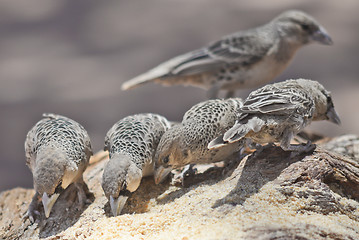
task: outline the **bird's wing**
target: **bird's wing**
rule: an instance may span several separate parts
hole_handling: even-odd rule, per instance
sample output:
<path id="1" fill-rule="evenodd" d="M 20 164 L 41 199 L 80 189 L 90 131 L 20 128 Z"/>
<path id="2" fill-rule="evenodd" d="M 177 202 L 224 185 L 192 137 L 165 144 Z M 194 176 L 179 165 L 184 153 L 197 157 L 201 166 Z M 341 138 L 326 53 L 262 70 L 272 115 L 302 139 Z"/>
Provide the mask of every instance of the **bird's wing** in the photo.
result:
<path id="1" fill-rule="evenodd" d="M 267 39 L 259 38 L 257 32 L 253 31 L 248 31 L 230 35 L 218 41 L 211 44 L 207 47 L 194 51 L 185 58 L 173 68 L 170 74 L 177 75 L 190 75 L 213 70 L 226 64 L 230 65 L 233 64 L 242 64 L 247 66 L 255 63 L 262 59 L 271 48 L 273 44 L 272 45 L 271 39 Z"/>
<path id="2" fill-rule="evenodd" d="M 35 132 L 33 127 L 28 133 L 26 137 L 25 143 L 25 147 L 26 163 L 28 167 L 29 167 L 31 171 L 33 170 L 36 164 L 35 160 L 36 158 L 35 147 L 34 136 Z"/>
<path id="3" fill-rule="evenodd" d="M 110 128 L 105 137 L 104 146 L 104 151 L 110 151 L 111 143 L 112 136 L 115 134 L 117 126 L 118 126 L 118 123 L 117 123 L 112 127 Z"/>
<path id="4" fill-rule="evenodd" d="M 162 135 L 170 126 L 170 123 L 162 116 L 155 114 L 147 113 L 149 114 L 138 114 L 125 117 L 116 123 L 108 132 L 105 139 L 105 150 L 110 151 L 110 156 L 116 152 L 123 152 L 131 156 L 136 161 L 143 161 L 143 163 L 151 162 L 153 154 L 156 149 Z"/>
<path id="5" fill-rule="evenodd" d="M 92 146 L 91 143 L 90 138 L 86 130 L 83 129 L 82 133 L 83 137 L 84 145 L 84 149 L 86 161 L 89 161 L 90 158 L 93 154 Z"/>
<path id="6" fill-rule="evenodd" d="M 240 110 L 241 116 L 244 117 L 249 114 L 260 114 L 283 115 L 287 115 L 289 116 L 296 113 L 301 114 L 305 117 L 305 115 L 311 115 L 314 109 L 313 108 L 314 104 L 313 101 L 304 90 L 298 87 L 279 88 L 273 85 L 268 85 L 251 93 L 245 101 L 243 106 Z"/>
<path id="7" fill-rule="evenodd" d="M 193 121 L 201 122 L 200 126 L 206 124 L 209 126 L 216 124 L 219 131 L 224 130 L 221 128 L 228 128 L 229 125 L 232 126 L 237 118 L 237 112 L 241 105 L 242 107 L 242 100 L 239 98 L 234 98 L 230 99 L 224 100 L 217 99 L 209 100 L 199 103 L 195 105 L 184 114 L 183 118 L 182 123 L 192 122 Z"/>

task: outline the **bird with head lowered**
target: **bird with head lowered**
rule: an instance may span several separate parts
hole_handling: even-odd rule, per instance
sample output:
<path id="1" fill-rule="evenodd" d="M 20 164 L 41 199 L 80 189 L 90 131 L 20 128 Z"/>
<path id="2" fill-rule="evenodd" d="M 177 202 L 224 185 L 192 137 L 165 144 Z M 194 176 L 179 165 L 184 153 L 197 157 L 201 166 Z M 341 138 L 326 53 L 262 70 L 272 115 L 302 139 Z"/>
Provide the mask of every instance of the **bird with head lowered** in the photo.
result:
<path id="1" fill-rule="evenodd" d="M 116 216 L 120 214 L 127 200 L 131 195 L 140 185 L 142 177 L 153 175 L 153 158 L 158 144 L 163 133 L 170 128 L 170 123 L 162 116 L 155 114 L 147 113 L 149 114 L 137 114 L 126 117 L 117 122 L 113 126 L 108 132 L 105 139 L 105 150 L 109 151 L 110 158 L 105 166 L 102 179 L 102 187 L 106 196 L 109 200 L 110 205 L 113 216 Z"/>
<path id="2" fill-rule="evenodd" d="M 36 216 L 40 215 L 39 208 L 40 198 L 42 202 L 46 218 L 50 217 L 50 212 L 58 198 L 71 184 L 74 184 L 77 190 L 78 200 L 81 208 L 86 201 L 87 186 L 83 181 L 82 175 L 89 163 L 89 159 L 92 154 L 90 139 L 85 129 L 78 123 L 66 117 L 53 114 L 44 114 L 42 119 L 28 132 L 25 143 L 26 162 L 33 175 L 34 188 L 36 192 L 30 205 L 26 215 L 29 217 L 31 222 L 34 222 Z"/>

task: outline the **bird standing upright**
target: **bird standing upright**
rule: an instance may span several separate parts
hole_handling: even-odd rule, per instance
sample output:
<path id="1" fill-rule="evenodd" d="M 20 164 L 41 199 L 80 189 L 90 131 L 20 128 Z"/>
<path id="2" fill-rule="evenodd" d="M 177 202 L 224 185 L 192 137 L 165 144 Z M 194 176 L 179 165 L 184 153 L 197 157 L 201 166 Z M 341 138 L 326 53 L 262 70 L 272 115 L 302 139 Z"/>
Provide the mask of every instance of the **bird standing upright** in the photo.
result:
<path id="1" fill-rule="evenodd" d="M 71 184 L 74 183 L 77 189 L 78 199 L 81 206 L 85 203 L 86 199 L 87 186 L 83 181 L 82 175 L 89 163 L 89 159 L 92 154 L 90 139 L 85 129 L 78 123 L 70 119 L 63 116 L 52 114 L 43 114 L 43 118 L 28 132 L 25 143 L 26 162 L 33 175 L 34 188 L 36 192 L 30 205 L 27 214 L 31 222 L 34 222 L 36 215 L 40 214 L 38 209 L 41 197 L 46 218 L 48 218 L 52 208 L 60 194 Z"/>
<path id="2" fill-rule="evenodd" d="M 215 137 L 223 133 L 236 123 L 238 109 L 243 105 L 241 98 L 231 98 L 224 100 L 217 99 L 215 100 L 208 100 L 195 105 L 186 112 L 181 123 L 174 126 L 163 134 L 156 152 L 155 163 L 155 182 L 158 184 L 169 174 L 172 169 L 182 167 L 188 164 L 196 164 L 211 163 L 225 160 L 228 157 L 241 149 L 243 144 L 240 141 L 233 144 L 229 144 L 222 148 L 211 150 L 207 149 L 208 143 Z"/>
<path id="3" fill-rule="evenodd" d="M 104 169 L 102 181 L 102 187 L 106 196 L 109 200 L 111 209 L 114 216 L 120 214 L 128 198 L 132 192 L 136 191 L 140 184 L 142 177 L 153 175 L 153 158 L 158 144 L 163 133 L 170 128 L 170 123 L 163 117 L 158 114 L 148 114 L 138 114 L 126 117 L 114 124 L 107 134 L 105 140 L 105 150 L 108 150 L 110 158 Z"/>
<path id="4" fill-rule="evenodd" d="M 269 84 L 251 93 L 244 102 L 243 107 L 240 108 L 238 118 L 236 124 L 223 134 L 211 141 L 208 146 L 209 150 L 222 147 L 240 140 L 244 138 L 250 138 L 255 142 L 261 144 L 279 142 L 282 149 L 286 151 L 291 151 L 299 153 L 313 148 L 309 141 L 306 146 L 298 145 L 291 145 L 290 142 L 293 137 L 313 121 L 324 120 L 328 120 L 336 124 L 340 124 L 340 119 L 334 108 L 331 95 L 321 84 L 316 81 L 301 79 L 289 80 L 273 84 Z"/>
<path id="5" fill-rule="evenodd" d="M 232 97 L 236 89 L 253 88 L 262 85 L 271 81 L 285 69 L 299 48 L 309 43 L 316 42 L 326 45 L 331 45 L 332 41 L 325 29 L 311 16 L 301 11 L 293 10 L 284 12 L 266 24 L 253 29 L 241 31 L 224 37 L 220 40 L 212 43 L 205 47 L 173 58 L 159 65 L 151 70 L 128 81 L 122 84 L 122 89 L 127 90 L 149 82 L 155 82 L 167 85 L 191 85 L 207 89 L 209 90 L 208 94 L 210 98 L 217 98 L 219 90 L 227 90 L 227 97 Z"/>

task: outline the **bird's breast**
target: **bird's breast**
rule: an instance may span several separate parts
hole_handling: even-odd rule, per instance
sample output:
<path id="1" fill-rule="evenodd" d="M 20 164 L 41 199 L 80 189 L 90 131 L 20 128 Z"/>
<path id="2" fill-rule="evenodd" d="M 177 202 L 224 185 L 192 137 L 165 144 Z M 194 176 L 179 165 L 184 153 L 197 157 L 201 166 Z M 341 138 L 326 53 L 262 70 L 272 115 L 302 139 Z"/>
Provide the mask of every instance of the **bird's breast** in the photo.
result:
<path id="1" fill-rule="evenodd" d="M 62 188 L 66 189 L 70 184 L 77 181 L 82 175 L 86 168 L 86 165 L 84 164 L 80 164 L 77 170 L 72 169 L 70 170 L 66 169 L 64 173 L 64 175 L 62 179 Z"/>
<path id="2" fill-rule="evenodd" d="M 252 65 L 238 68 L 238 71 L 232 73 L 230 77 L 224 78 L 223 85 L 222 89 L 230 90 L 234 88 L 254 88 L 265 84 L 272 81 L 288 66 L 289 60 L 287 62 L 283 61 L 278 61 L 274 55 L 270 55 L 265 57 L 260 61 Z M 227 78 L 227 82 L 225 81 Z"/>
<path id="3" fill-rule="evenodd" d="M 148 163 L 145 163 L 142 170 L 142 175 L 143 177 L 152 176 L 154 173 L 154 161 L 148 161 Z"/>
<path id="4" fill-rule="evenodd" d="M 270 123 L 267 122 L 267 124 L 263 126 L 259 132 L 255 132 L 251 131 L 247 136 L 254 140 L 256 142 L 262 144 L 270 143 L 272 142 L 276 143 L 281 142 L 283 134 L 285 130 L 286 126 L 285 124 L 280 124 L 276 122 Z"/>

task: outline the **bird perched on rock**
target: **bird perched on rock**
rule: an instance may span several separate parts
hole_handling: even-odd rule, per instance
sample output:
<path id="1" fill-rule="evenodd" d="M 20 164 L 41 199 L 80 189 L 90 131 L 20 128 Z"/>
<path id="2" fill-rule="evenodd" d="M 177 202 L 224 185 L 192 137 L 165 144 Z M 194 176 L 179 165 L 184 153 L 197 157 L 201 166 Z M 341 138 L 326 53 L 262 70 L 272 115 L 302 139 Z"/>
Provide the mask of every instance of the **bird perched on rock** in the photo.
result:
<path id="1" fill-rule="evenodd" d="M 82 175 L 89 163 L 89 159 L 92 154 L 90 139 L 85 129 L 78 123 L 66 117 L 53 114 L 43 114 L 43 119 L 36 123 L 34 127 L 28 132 L 25 143 L 26 163 L 30 169 L 33 175 L 34 188 L 36 192 L 30 205 L 26 215 L 29 217 L 31 222 L 34 222 L 36 215 L 40 214 L 38 209 L 41 198 L 46 218 L 48 218 L 54 204 L 59 196 L 70 184 L 74 183 L 78 191 L 78 199 L 82 207 L 86 200 L 87 185 L 83 181 Z"/>
<path id="2" fill-rule="evenodd" d="M 136 191 L 140 184 L 142 177 L 148 176 L 153 174 L 153 158 L 158 144 L 163 133 L 170 128 L 170 123 L 163 117 L 158 114 L 139 114 L 126 117 L 116 123 L 108 132 L 105 139 L 105 150 L 108 150 L 110 158 L 104 169 L 102 181 L 102 187 L 106 196 L 109 200 L 111 209 L 114 216 L 120 214 L 128 198 L 132 192 Z"/>
<path id="3" fill-rule="evenodd" d="M 255 142 L 260 144 L 271 143 L 280 143 L 281 148 L 286 151 L 292 151 L 297 154 L 303 151 L 308 151 L 314 148 L 309 141 L 306 145 L 291 145 L 290 142 L 293 137 L 313 121 L 324 120 L 328 120 L 336 124 L 340 124 L 340 119 L 334 108 L 331 95 L 321 84 L 316 81 L 301 79 L 296 79 L 267 85 L 251 93 L 244 102 L 243 106 L 239 111 L 239 116 L 235 125 L 227 131 L 209 143 L 208 148 L 213 149 L 231 144 L 244 138 L 250 138 Z"/>
<path id="4" fill-rule="evenodd" d="M 304 45 L 314 42 L 327 45 L 332 45 L 332 40 L 324 28 L 311 16 L 301 11 L 291 10 L 281 14 L 268 23 L 253 29 L 238 32 L 224 37 L 220 40 L 212 43 L 206 47 L 178 56 L 163 63 L 145 73 L 134 78 L 122 84 L 122 89 L 127 90 L 148 82 L 154 82 L 161 83 L 165 85 L 175 85 L 179 84 L 196 86 L 202 88 L 209 89 L 209 98 L 215 98 L 218 94 L 219 90 L 227 90 L 227 97 L 232 97 L 236 89 L 251 88 L 259 86 L 271 81 L 285 69 L 297 50 Z"/>
<path id="5" fill-rule="evenodd" d="M 211 163 L 221 161 L 241 149 L 243 143 L 239 142 L 233 144 L 229 144 L 222 148 L 213 150 L 207 150 L 208 143 L 215 137 L 222 134 L 232 126 L 233 126 L 237 118 L 237 113 L 242 104 L 241 98 L 232 98 L 224 100 L 217 99 L 205 101 L 195 105 L 185 113 L 181 124 L 176 125 L 164 133 L 157 148 L 155 160 L 155 180 L 156 184 L 160 183 L 169 173 L 172 169 L 182 167 L 188 164 L 196 164 Z"/>

